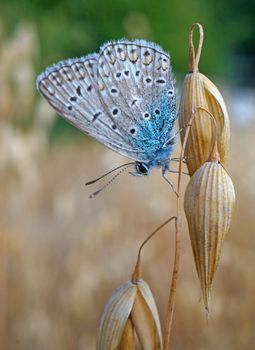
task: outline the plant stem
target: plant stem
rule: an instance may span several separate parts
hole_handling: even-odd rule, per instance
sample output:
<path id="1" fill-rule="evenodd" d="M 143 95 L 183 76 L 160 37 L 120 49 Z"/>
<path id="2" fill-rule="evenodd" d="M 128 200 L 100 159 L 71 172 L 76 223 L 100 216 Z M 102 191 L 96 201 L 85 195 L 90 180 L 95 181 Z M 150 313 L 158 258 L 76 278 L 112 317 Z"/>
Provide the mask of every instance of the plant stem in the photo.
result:
<path id="1" fill-rule="evenodd" d="M 165 330 L 165 334 L 164 341 L 163 350 L 168 350 L 170 345 L 172 326 L 174 309 L 178 276 L 179 276 L 180 263 L 181 241 L 182 216 L 181 203 L 180 201 L 181 197 L 181 186 L 182 170 L 184 153 L 188 137 L 196 111 L 193 111 L 191 117 L 187 126 L 182 146 L 181 150 L 179 166 L 179 170 L 177 190 L 177 213 L 175 225 L 175 252 L 174 263 L 171 278 L 171 282 L 169 295 L 167 307 L 167 316 Z"/>
<path id="2" fill-rule="evenodd" d="M 133 283 L 136 283 L 140 278 L 141 280 L 141 265 L 140 267 L 141 253 L 143 248 L 150 239 L 159 231 L 166 225 L 174 219 L 176 220 L 177 218 L 175 216 L 168 219 L 162 224 L 153 231 L 143 242 L 140 246 L 138 252 L 136 264 L 133 274 L 131 279 Z"/>

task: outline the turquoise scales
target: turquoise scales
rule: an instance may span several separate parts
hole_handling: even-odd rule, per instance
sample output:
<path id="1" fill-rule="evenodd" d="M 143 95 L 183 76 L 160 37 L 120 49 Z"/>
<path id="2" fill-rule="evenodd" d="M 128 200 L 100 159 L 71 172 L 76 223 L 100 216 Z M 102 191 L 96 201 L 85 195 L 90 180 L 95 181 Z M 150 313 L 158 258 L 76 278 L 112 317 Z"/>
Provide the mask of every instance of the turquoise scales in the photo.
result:
<path id="1" fill-rule="evenodd" d="M 106 43 L 100 49 L 99 53 L 73 59 L 62 61 L 48 68 L 37 77 L 37 88 L 55 110 L 68 121 L 85 133 L 93 137 L 111 149 L 136 161 L 134 175 L 147 175 L 152 167 L 162 166 L 163 174 L 169 167 L 169 161 L 174 145 L 174 132 L 173 127 L 176 117 L 176 104 L 174 86 L 170 62 L 170 56 L 166 53 L 156 44 L 142 40 L 129 41 L 124 39 L 119 41 Z"/>

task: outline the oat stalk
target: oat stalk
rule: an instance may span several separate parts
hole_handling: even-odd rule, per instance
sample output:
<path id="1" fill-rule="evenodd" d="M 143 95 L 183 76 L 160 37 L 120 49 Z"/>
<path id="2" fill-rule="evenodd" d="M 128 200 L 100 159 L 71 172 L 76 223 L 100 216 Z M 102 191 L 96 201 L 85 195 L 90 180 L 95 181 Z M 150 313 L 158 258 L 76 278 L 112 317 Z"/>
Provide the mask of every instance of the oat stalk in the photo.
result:
<path id="1" fill-rule="evenodd" d="M 171 276 L 170 288 L 167 307 L 167 315 L 166 322 L 164 339 L 163 350 L 168 350 L 170 345 L 172 326 L 175 301 L 176 294 L 177 282 L 179 275 L 180 262 L 181 244 L 182 215 L 181 196 L 181 183 L 183 162 L 184 156 L 185 148 L 192 123 L 195 117 L 195 110 L 191 116 L 188 125 L 187 124 L 183 142 L 180 154 L 180 159 L 178 172 L 177 195 L 177 212 L 175 224 L 175 250 L 174 263 Z"/>
<path id="2" fill-rule="evenodd" d="M 181 244 L 182 215 L 181 194 L 181 187 L 182 171 L 184 155 L 187 142 L 191 127 L 194 119 L 196 115 L 197 109 L 194 102 L 194 95 L 192 99 L 191 115 L 188 124 L 186 125 L 186 129 L 182 144 L 180 155 L 180 159 L 178 172 L 177 195 L 177 212 L 176 216 L 175 229 L 175 250 L 174 263 L 172 271 L 168 301 L 167 308 L 167 315 L 165 329 L 164 339 L 163 350 L 168 350 L 170 346 L 171 335 L 175 302 L 176 294 L 177 282 L 179 275 L 180 264 Z M 189 38 L 189 72 L 197 72 L 201 53 L 203 44 L 203 40 L 204 34 L 202 25 L 198 23 L 194 23 L 191 28 Z M 193 41 L 193 32 L 197 26 L 199 30 L 199 40 L 197 52 L 196 54 L 195 51 Z"/>

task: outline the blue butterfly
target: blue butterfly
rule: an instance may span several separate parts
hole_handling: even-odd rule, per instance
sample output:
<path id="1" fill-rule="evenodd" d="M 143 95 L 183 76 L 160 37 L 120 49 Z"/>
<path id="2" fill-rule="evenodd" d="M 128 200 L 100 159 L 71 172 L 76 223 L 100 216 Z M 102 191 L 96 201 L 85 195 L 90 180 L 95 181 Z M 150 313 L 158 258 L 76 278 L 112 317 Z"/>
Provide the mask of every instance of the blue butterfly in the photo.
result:
<path id="1" fill-rule="evenodd" d="M 124 39 L 119 41 L 105 43 L 100 49 L 99 53 L 79 58 L 65 60 L 51 66 L 38 76 L 36 84 L 39 91 L 56 111 L 68 121 L 83 132 L 93 137 L 111 149 L 135 161 L 135 167 L 133 175 L 148 175 L 153 167 L 162 167 L 163 176 L 169 168 L 170 158 L 175 142 L 175 134 L 173 128 L 176 117 L 176 98 L 170 62 L 170 56 L 159 46 L 153 43 L 142 40 L 129 41 Z"/>

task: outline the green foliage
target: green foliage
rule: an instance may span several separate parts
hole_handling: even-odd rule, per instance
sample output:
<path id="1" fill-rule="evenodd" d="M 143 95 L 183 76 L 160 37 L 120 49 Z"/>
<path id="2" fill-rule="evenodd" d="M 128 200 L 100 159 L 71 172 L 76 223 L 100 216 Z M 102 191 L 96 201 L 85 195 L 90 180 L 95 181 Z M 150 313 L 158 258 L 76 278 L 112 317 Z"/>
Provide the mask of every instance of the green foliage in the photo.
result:
<path id="1" fill-rule="evenodd" d="M 155 41 L 171 53 L 173 68 L 179 85 L 182 85 L 183 77 L 187 72 L 188 44 L 188 35 L 191 24 L 198 21 L 205 26 L 205 39 L 200 65 L 200 70 L 210 77 L 217 75 L 224 81 L 255 84 L 254 68 L 255 48 L 254 44 L 255 28 L 253 21 L 253 16 L 255 12 L 255 0 L 245 0 L 241 2 L 237 0 L 216 0 L 212 3 L 201 0 L 104 0 L 10 0 L 0 2 L 0 41 L 2 32 L 12 35 L 20 22 L 28 22 L 34 24 L 39 36 L 40 53 L 36 69 L 38 73 L 50 65 L 60 60 L 71 57 L 78 57 L 98 50 L 102 43 L 109 40 L 125 37 L 129 39 L 142 38 Z M 60 137 L 77 136 L 81 134 L 59 118 L 51 131 L 50 136 L 52 140 Z M 23 125 L 18 117 L 19 125 Z M 29 123 L 34 116 L 30 116 Z"/>
<path id="2" fill-rule="evenodd" d="M 166 49 L 171 52 L 175 71 L 185 73 L 187 69 L 187 59 L 188 29 L 193 22 L 198 21 L 204 25 L 206 38 L 201 63 L 201 70 L 210 75 L 219 74 L 226 77 L 236 74 L 236 67 L 235 56 L 246 55 L 254 59 L 255 51 L 253 42 L 255 31 L 253 23 L 254 5 L 254 0 L 237 1 L 223 0 L 216 0 L 212 3 L 201 0 L 164 0 L 160 1 L 150 0 L 65 0 L 9 0 L 0 5 L 1 17 L 10 32 L 20 20 L 27 20 L 35 22 L 40 35 L 41 47 L 41 55 L 40 66 L 44 67 L 60 59 L 75 56 L 85 55 L 92 51 L 97 51 L 99 46 L 105 41 L 123 37 L 131 38 L 140 37 L 150 39 L 159 43 Z M 247 72 L 248 77 L 252 72 Z"/>

